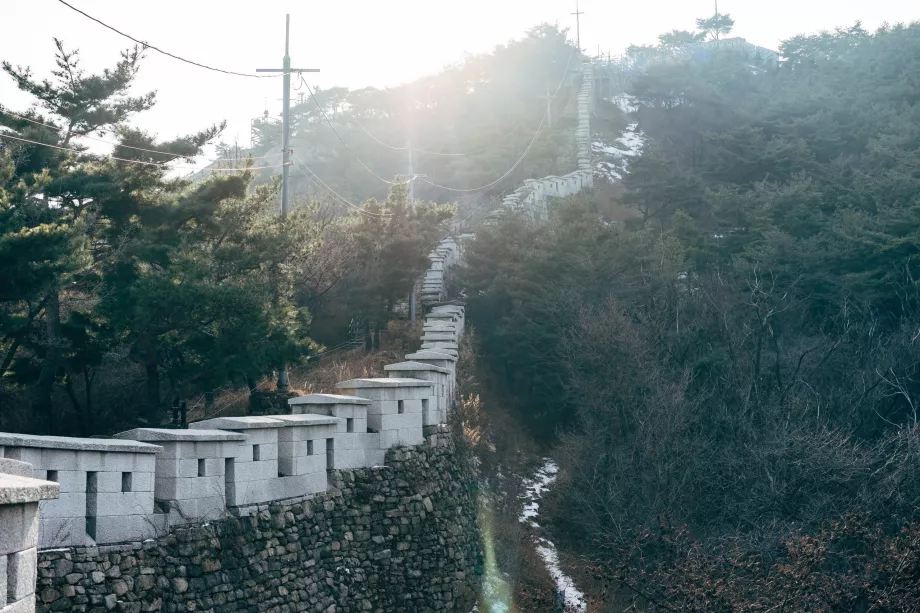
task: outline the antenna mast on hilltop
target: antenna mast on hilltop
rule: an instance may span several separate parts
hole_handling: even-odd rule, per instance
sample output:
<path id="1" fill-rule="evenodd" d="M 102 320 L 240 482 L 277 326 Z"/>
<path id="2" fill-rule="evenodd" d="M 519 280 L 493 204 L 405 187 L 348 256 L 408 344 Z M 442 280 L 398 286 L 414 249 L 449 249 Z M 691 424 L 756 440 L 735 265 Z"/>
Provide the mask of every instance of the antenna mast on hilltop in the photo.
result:
<path id="1" fill-rule="evenodd" d="M 718 6 L 718 0 L 715 0 L 715 15 L 717 16 L 719 15 Z"/>
<path id="2" fill-rule="evenodd" d="M 582 51 L 580 41 L 580 15 L 585 14 L 579 10 L 578 0 L 576 0 L 576 12 L 571 14 L 576 16 L 577 45 L 579 53 Z"/>

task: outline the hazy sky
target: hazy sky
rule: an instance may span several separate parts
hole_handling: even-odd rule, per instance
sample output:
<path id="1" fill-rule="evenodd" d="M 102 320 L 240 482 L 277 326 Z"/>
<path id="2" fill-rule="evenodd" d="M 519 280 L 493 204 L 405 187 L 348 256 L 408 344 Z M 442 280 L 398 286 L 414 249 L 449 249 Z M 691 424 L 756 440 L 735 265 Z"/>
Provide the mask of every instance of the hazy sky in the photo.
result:
<path id="1" fill-rule="evenodd" d="M 317 1 L 157 0 L 151 3 L 134 0 L 68 0 L 71 4 L 129 34 L 189 59 L 234 71 L 250 72 L 259 67 L 280 67 L 283 53 L 284 14 L 291 13 L 291 53 L 295 67 L 321 67 L 322 73 L 310 76 L 309 82 L 323 86 L 342 85 L 351 87 L 393 85 L 430 73 L 462 58 L 465 52 L 484 52 L 542 22 L 557 22 L 575 31 L 575 0 L 353 0 Z M 280 111 L 281 79 L 250 79 L 209 72 L 149 51 L 137 80 L 136 91 L 158 90 L 158 105 L 134 123 L 168 138 L 226 118 L 229 125 L 224 139 L 249 144 L 249 119 L 260 115 L 266 106 L 273 115 Z M 90 21 L 55 0 L 0 0 L 0 59 L 32 67 L 36 74 L 45 77 L 53 66 L 53 37 L 62 38 L 68 46 L 79 48 L 87 70 L 113 65 L 119 51 L 131 42 Z M 780 40 L 801 32 L 813 32 L 859 21 L 871 29 L 885 22 L 920 20 L 920 4 L 911 0 L 720 0 L 720 12 L 730 13 L 736 21 L 735 34 L 755 44 L 775 48 Z M 651 43 L 664 30 L 692 28 L 696 17 L 713 13 L 713 0 L 580 0 L 582 47 L 589 51 L 620 52 L 629 44 Z M 0 104 L 23 109 L 30 103 L 5 75 L 0 75 Z"/>

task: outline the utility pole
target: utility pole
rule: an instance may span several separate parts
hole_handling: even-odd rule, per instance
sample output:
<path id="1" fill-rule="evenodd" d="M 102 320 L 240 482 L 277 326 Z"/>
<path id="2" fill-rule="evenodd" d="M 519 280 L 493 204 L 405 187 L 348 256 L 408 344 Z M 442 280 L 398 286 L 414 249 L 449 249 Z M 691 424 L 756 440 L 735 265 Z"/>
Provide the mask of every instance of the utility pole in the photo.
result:
<path id="1" fill-rule="evenodd" d="M 417 177 L 427 177 L 427 174 L 415 174 L 413 168 L 411 137 L 411 131 L 407 142 L 408 164 L 408 172 L 407 176 L 408 186 L 408 199 L 410 208 L 414 209 L 414 182 Z M 409 296 L 409 321 L 414 323 L 416 316 L 416 299 L 414 287 Z"/>
<path id="2" fill-rule="evenodd" d="M 576 0 L 576 12 L 571 14 L 576 16 L 577 39 L 577 43 L 579 54 L 582 51 L 580 41 L 580 15 L 585 14 L 579 10 L 578 0 Z"/>
<path id="3" fill-rule="evenodd" d="M 408 198 L 410 207 L 414 209 L 414 177 L 412 153 L 411 138 L 411 134 L 409 140 L 407 147 L 408 161 Z"/>
<path id="4" fill-rule="evenodd" d="M 291 60 L 289 54 L 289 32 L 290 18 L 289 13 L 286 17 L 285 36 L 285 54 L 283 58 L 283 67 L 279 69 L 257 69 L 256 72 L 283 73 L 283 100 L 282 141 L 283 166 L 282 171 L 282 191 L 281 211 L 284 216 L 290 210 L 289 197 L 290 141 L 290 88 L 291 84 L 290 77 L 292 73 L 308 73 L 319 72 L 319 69 L 291 69 Z"/>
<path id="5" fill-rule="evenodd" d="M 414 173 L 410 157 L 409 166 L 409 174 L 405 175 L 397 175 L 397 179 L 405 177 L 408 184 L 408 199 L 410 207 L 414 209 L 414 189 L 413 184 L 415 179 L 420 178 L 427 178 L 427 174 Z"/>
<path id="6" fill-rule="evenodd" d="M 546 95 L 541 98 L 546 99 L 546 106 L 547 126 L 551 128 L 552 126 L 551 104 L 554 97 L 550 95 L 549 84 L 547 84 Z"/>
<path id="7" fill-rule="evenodd" d="M 281 69 L 273 68 L 259 69 L 255 72 L 283 73 L 283 109 L 282 132 L 282 182 L 281 215 L 286 216 L 290 209 L 289 172 L 291 164 L 290 131 L 290 105 L 291 73 L 319 72 L 319 69 L 292 69 L 289 51 L 289 37 L 290 15 L 287 13 L 285 27 L 285 52 Z M 279 370 L 277 386 L 278 391 L 287 391 L 290 386 L 286 365 L 282 364 Z"/>
<path id="8" fill-rule="evenodd" d="M 412 150 L 411 127 L 407 140 L 408 168 L 408 197 L 410 209 L 414 209 L 414 184 L 413 169 Z M 416 318 L 416 296 L 415 291 L 416 287 L 414 284 L 410 291 L 409 302 L 409 319 L 410 325 L 414 325 Z"/>

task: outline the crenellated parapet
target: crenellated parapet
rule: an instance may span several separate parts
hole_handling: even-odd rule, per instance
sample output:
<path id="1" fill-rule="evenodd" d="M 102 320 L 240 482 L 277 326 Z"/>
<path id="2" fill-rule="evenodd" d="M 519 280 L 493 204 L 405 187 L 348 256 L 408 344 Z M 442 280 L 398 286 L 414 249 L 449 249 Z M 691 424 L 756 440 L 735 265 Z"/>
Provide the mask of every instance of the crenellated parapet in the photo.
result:
<path id="1" fill-rule="evenodd" d="M 39 506 L 41 521 L 39 535 L 39 548 L 89 545 L 101 542 L 117 542 L 128 539 L 142 540 L 162 532 L 166 528 L 165 518 L 154 513 L 154 480 L 156 456 L 163 448 L 142 442 L 105 439 L 94 439 L 0 433 L 0 457 L 29 463 L 35 476 L 58 484 L 60 495 L 54 499 L 42 501 Z"/>

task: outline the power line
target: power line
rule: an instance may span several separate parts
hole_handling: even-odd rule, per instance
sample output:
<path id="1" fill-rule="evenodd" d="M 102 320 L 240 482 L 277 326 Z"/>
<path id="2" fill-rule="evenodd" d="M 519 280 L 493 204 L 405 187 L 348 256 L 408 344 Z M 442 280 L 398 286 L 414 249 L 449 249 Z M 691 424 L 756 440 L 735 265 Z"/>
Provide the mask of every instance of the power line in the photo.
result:
<path id="1" fill-rule="evenodd" d="M 412 148 L 413 152 L 437 156 L 456 157 L 462 157 L 476 155 L 489 150 L 489 146 L 480 150 L 466 153 L 453 153 L 437 152 L 416 148 Z M 353 116 L 350 119 L 363 131 L 372 139 L 381 145 L 392 150 L 403 151 L 408 150 L 410 147 L 399 147 L 391 145 L 381 140 L 369 131 Z M 524 123 L 521 122 L 501 140 L 505 140 L 514 134 Z"/>
<path id="2" fill-rule="evenodd" d="M 166 51 L 144 41 L 142 41 L 96 18 L 77 8 L 64 0 L 57 1 L 74 11 L 110 30 L 141 45 L 146 48 L 149 48 L 174 59 L 205 69 L 226 74 L 254 78 L 270 78 L 281 76 L 276 74 L 270 75 L 260 75 L 230 71 L 210 66 L 184 58 Z"/>
<path id="3" fill-rule="evenodd" d="M 466 193 L 473 192 L 479 192 L 494 186 L 511 174 L 523 160 L 539 136 L 542 132 L 542 127 L 545 120 L 544 114 L 544 121 L 541 121 L 539 126 L 532 139 L 518 160 L 506 172 L 493 182 L 477 188 L 469 189 L 461 189 L 437 184 L 426 179 L 421 179 L 426 183 L 438 188 L 450 191 Z"/>
<path id="4" fill-rule="evenodd" d="M 518 160 L 504 174 L 494 181 L 478 188 L 470 189 L 459 189 L 434 183 L 423 178 L 422 181 L 436 187 L 450 191 L 465 193 L 482 191 L 491 187 L 497 184 L 513 172 L 524 159 L 541 133 L 548 114 L 544 112 L 543 116 L 532 139 Z M 568 73 L 571 60 L 575 53 L 573 52 L 569 55 L 563 75 L 556 89 L 553 94 L 553 98 L 557 95 L 563 84 Z"/>
<path id="5" fill-rule="evenodd" d="M 476 213 L 480 210 L 486 206 L 494 203 L 498 200 L 498 196 L 493 196 L 491 199 L 486 201 L 478 206 L 468 215 L 463 219 L 458 221 L 451 224 L 451 228 L 456 229 L 460 228 L 467 221 Z"/>
<path id="6" fill-rule="evenodd" d="M 295 160 L 301 164 L 295 166 L 305 177 L 310 178 L 304 171 L 304 169 L 309 172 L 319 185 L 335 197 L 348 206 L 358 211 L 360 214 L 372 217 L 387 217 L 379 213 L 374 213 L 364 210 L 364 208 L 351 202 L 339 194 L 327 184 L 313 171 L 306 164 L 298 155 L 294 154 Z"/>
<path id="7" fill-rule="evenodd" d="M 166 155 L 178 158 L 184 158 L 197 157 L 157 150 L 141 148 L 110 141 L 85 135 L 78 135 L 77 137 L 115 146 L 145 152 Z M 63 128 L 51 124 L 47 124 L 7 110 L 0 108 L 1 113 L 59 132 L 63 132 Z M 263 159 L 269 156 L 261 156 L 251 159 Z M 225 159 L 232 161 L 228 158 Z"/>
<path id="8" fill-rule="evenodd" d="M 329 126 L 343 145 L 367 172 L 386 184 L 391 185 L 395 184 L 396 182 L 384 179 L 378 175 L 365 164 L 353 151 L 346 142 L 339 134 L 328 117 L 316 98 L 312 89 L 301 74 L 301 83 L 306 86 L 312 99 Z"/>
<path id="9" fill-rule="evenodd" d="M 129 159 L 112 156 L 100 156 L 116 161 L 135 164 L 160 167 L 169 170 L 178 170 L 183 169 L 196 171 L 207 170 L 220 172 L 227 171 L 236 171 L 257 170 L 273 168 L 277 168 L 279 166 L 267 166 L 223 169 L 225 168 L 198 168 L 190 166 L 167 166 L 172 162 L 166 162 L 160 163 Z M 4 138 L 31 144 L 43 146 L 59 150 L 80 153 L 80 151 L 72 148 L 53 145 L 23 138 L 0 132 L 0 138 Z"/>

